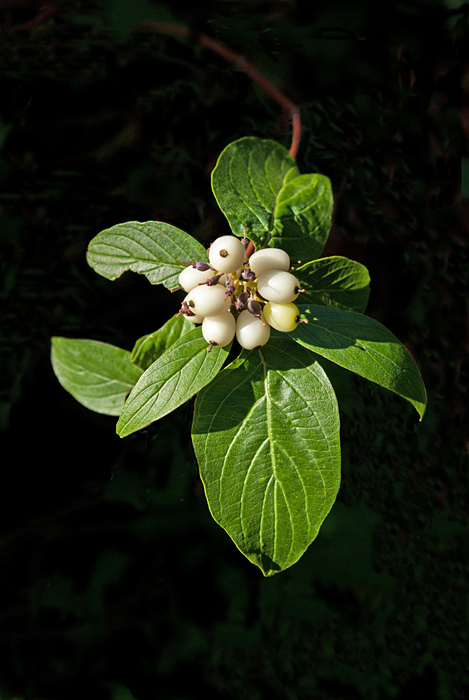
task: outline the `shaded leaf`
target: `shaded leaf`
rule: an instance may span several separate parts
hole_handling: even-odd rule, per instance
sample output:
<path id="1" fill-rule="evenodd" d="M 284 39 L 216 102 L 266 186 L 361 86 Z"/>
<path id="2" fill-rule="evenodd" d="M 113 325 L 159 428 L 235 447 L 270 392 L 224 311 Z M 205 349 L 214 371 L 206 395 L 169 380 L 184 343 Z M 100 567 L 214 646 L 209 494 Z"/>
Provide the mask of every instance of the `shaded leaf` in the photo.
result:
<path id="1" fill-rule="evenodd" d="M 340 483 L 340 452 L 338 407 L 334 392 L 325 372 L 309 351 L 297 348 L 289 338 L 275 338 L 260 349 L 242 353 L 238 359 L 216 377 L 197 397 L 193 427 L 193 441 L 209 506 L 215 520 L 225 529 L 242 553 L 268 576 L 283 570 L 295 563 L 315 538 L 322 523 L 333 505 Z"/>
<path id="2" fill-rule="evenodd" d="M 360 263 L 341 256 L 334 256 L 318 259 L 296 268 L 295 273 L 305 290 L 300 297 L 302 303 L 317 304 L 335 308 L 363 313 L 366 309 L 370 292 L 370 278 L 367 268 Z"/>
<path id="3" fill-rule="evenodd" d="M 194 329 L 194 324 L 188 322 L 182 313 L 181 315 L 172 317 L 160 328 L 152 333 L 137 340 L 131 354 L 131 362 L 136 364 L 144 370 L 145 370 L 184 334 Z"/>
<path id="4" fill-rule="evenodd" d="M 116 427 L 117 433 L 123 438 L 170 413 L 193 396 L 216 376 L 228 354 L 231 344 L 223 348 L 213 347 L 211 351 L 207 352 L 209 346 L 203 337 L 201 328 L 197 327 L 185 334 L 177 341 L 146 370 L 131 392 L 125 404 Z"/>
<path id="5" fill-rule="evenodd" d="M 351 371 L 390 390 L 409 401 L 417 410 L 421 419 L 424 414 L 427 400 L 425 387 L 418 368 L 412 357 L 403 344 L 385 327 L 377 321 L 362 314 L 314 305 L 299 305 L 300 315 L 308 320 L 308 324 L 300 323 L 290 337 L 301 345 Z"/>
<path id="6" fill-rule="evenodd" d="M 126 396 L 132 389 L 142 374 L 142 370 L 130 362 L 130 352 L 114 346 L 98 341 L 82 339 L 70 339 L 62 337 L 52 337 L 51 359 L 52 367 L 61 385 L 78 401 L 89 409 L 99 413 L 116 416 L 120 414 Z"/>
<path id="7" fill-rule="evenodd" d="M 116 225 L 103 231 L 93 238 L 88 247 L 87 260 L 89 265 L 99 274 L 111 280 L 118 278 L 122 273 L 128 270 L 145 275 L 152 284 L 162 284 L 169 289 L 177 288 L 179 274 L 186 265 L 181 261 L 192 262 L 197 260 L 207 262 L 208 258 L 204 247 L 188 234 L 173 226 L 161 222 L 149 221 L 144 223 L 138 222 L 129 222 Z"/>
<path id="8" fill-rule="evenodd" d="M 130 690 L 124 685 L 120 683 L 116 682 L 111 682 L 105 684 L 107 688 L 110 692 L 110 700 L 136 700 L 136 699 Z"/>

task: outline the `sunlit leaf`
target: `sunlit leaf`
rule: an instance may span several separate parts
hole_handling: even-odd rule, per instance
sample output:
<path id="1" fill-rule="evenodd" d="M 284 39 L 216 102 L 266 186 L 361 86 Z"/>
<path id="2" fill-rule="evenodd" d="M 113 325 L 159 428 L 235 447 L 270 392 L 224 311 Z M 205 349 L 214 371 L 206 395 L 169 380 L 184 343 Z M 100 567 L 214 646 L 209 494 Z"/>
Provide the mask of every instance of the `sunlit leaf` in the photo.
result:
<path id="1" fill-rule="evenodd" d="M 329 178 L 319 174 L 307 174 L 301 175 L 287 149 L 274 141 L 245 137 L 228 145 L 221 154 L 212 175 L 212 188 L 218 203 L 235 234 L 241 237 L 246 229 L 246 235 L 254 241 L 257 246 L 266 244 L 284 249 L 293 259 L 309 260 L 318 257 L 322 251 L 330 229 L 333 200 Z"/>
<path id="2" fill-rule="evenodd" d="M 124 406 L 116 428 L 118 435 L 124 437 L 142 428 L 170 413 L 193 396 L 216 376 L 227 356 L 231 345 L 222 348 L 214 346 L 208 353 L 208 345 L 202 334 L 202 328 L 198 327 L 185 334 L 177 341 L 146 370 L 131 392 Z"/>
<path id="3" fill-rule="evenodd" d="M 304 174 L 286 182 L 278 194 L 274 212 L 272 236 L 269 242 L 269 246 L 281 248 L 289 254 L 293 261 L 298 260 L 305 262 L 317 258 L 321 253 L 330 232 L 333 202 L 330 180 L 325 176 L 318 174 Z"/>
<path id="4" fill-rule="evenodd" d="M 421 419 L 424 414 L 427 400 L 425 387 L 417 365 L 404 345 L 385 327 L 374 319 L 355 312 L 332 309 L 316 305 L 299 305 L 300 315 L 308 320 L 308 324 L 301 322 L 291 336 L 299 344 L 351 371 L 390 390 L 409 401 L 417 410 Z"/>
<path id="5" fill-rule="evenodd" d="M 305 292 L 300 295 L 301 303 L 318 304 L 340 309 L 363 313 L 366 309 L 370 292 L 370 278 L 367 268 L 360 263 L 341 256 L 333 256 L 312 261 L 297 267 L 294 274 L 298 277 Z"/>
<path id="6" fill-rule="evenodd" d="M 194 325 L 187 320 L 182 313 L 181 315 L 170 318 L 162 327 L 150 334 L 142 337 L 137 340 L 131 354 L 131 362 L 136 364 L 144 370 L 145 370 L 184 334 L 194 329 Z"/>
<path id="7" fill-rule="evenodd" d="M 283 570 L 295 563 L 315 538 L 336 497 L 340 481 L 339 413 L 335 395 L 327 376 L 312 354 L 286 338 L 275 338 L 258 350 L 246 351 L 231 365 L 220 373 L 197 397 L 193 427 L 193 441 L 209 506 L 215 520 L 225 529 L 242 553 L 268 576 Z"/>
<path id="8" fill-rule="evenodd" d="M 294 160 L 283 146 L 272 140 L 265 140 L 252 137 L 246 137 L 229 144 L 222 152 L 212 173 L 212 188 L 218 204 L 228 220 L 232 230 L 236 235 L 242 236 L 246 226 L 246 235 L 257 243 L 263 243 L 272 226 L 272 217 L 278 194 L 288 178 L 298 176 L 299 172 Z"/>
<path id="9" fill-rule="evenodd" d="M 88 247 L 87 260 L 89 265 L 99 274 L 111 280 L 118 278 L 122 273 L 128 270 L 145 275 L 152 284 L 162 284 L 169 289 L 177 288 L 179 274 L 186 265 L 181 261 L 192 262 L 197 260 L 207 262 L 208 258 L 204 247 L 188 234 L 173 226 L 161 222 L 149 221 L 144 223 L 138 222 L 121 223 L 103 231 L 93 238 Z"/>

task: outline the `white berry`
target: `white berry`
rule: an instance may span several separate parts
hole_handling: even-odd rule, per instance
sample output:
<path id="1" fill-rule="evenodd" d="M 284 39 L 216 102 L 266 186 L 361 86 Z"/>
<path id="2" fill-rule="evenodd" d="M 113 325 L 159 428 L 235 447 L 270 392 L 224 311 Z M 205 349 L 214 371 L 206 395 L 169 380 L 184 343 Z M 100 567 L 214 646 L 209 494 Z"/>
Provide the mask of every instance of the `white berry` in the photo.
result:
<path id="1" fill-rule="evenodd" d="M 263 312 L 267 323 L 278 331 L 289 332 L 295 330 L 299 322 L 299 308 L 293 303 L 277 303 L 269 301 L 264 307 Z"/>
<path id="2" fill-rule="evenodd" d="M 178 279 L 179 283 L 183 290 L 189 292 L 200 284 L 205 283 L 209 279 L 215 275 L 214 271 L 210 268 L 204 271 L 200 271 L 191 265 L 188 265 L 180 274 Z"/>
<path id="3" fill-rule="evenodd" d="M 274 269 L 286 271 L 290 270 L 290 258 L 286 252 L 277 248 L 265 248 L 256 252 L 249 258 L 249 262 L 251 269 L 256 275 L 258 277 L 267 270 Z"/>
<path id="4" fill-rule="evenodd" d="M 223 347 L 230 343 L 234 338 L 236 330 L 236 322 L 232 314 L 228 312 L 224 312 L 215 316 L 209 316 L 204 319 L 202 325 L 202 332 L 205 339 L 208 342 L 212 345 Z"/>
<path id="5" fill-rule="evenodd" d="M 208 253 L 210 263 L 218 272 L 227 273 L 232 273 L 243 265 L 246 253 L 244 246 L 239 239 L 231 235 L 228 235 L 217 238 L 212 244 Z"/>
<path id="6" fill-rule="evenodd" d="M 280 303 L 286 303 L 294 301 L 298 297 L 299 289 L 299 281 L 295 276 L 288 272 L 276 269 L 264 271 L 258 279 L 257 285 L 257 289 L 260 295 L 269 301 Z"/>
<path id="7" fill-rule="evenodd" d="M 230 298 L 226 296 L 224 287 L 220 284 L 211 286 L 205 285 L 198 286 L 191 290 L 184 300 L 190 308 L 192 312 L 203 317 L 217 315 L 229 309 L 231 302 Z"/>
<path id="8" fill-rule="evenodd" d="M 266 344 L 270 336 L 270 326 L 266 324 L 261 313 L 261 319 L 256 317 L 247 310 L 242 311 L 237 320 L 236 329 L 236 336 L 239 343 L 245 349 L 250 350 Z"/>
<path id="9" fill-rule="evenodd" d="M 191 323 L 200 324 L 204 321 L 204 317 L 199 314 L 195 314 L 191 315 L 184 314 L 185 319 Z"/>

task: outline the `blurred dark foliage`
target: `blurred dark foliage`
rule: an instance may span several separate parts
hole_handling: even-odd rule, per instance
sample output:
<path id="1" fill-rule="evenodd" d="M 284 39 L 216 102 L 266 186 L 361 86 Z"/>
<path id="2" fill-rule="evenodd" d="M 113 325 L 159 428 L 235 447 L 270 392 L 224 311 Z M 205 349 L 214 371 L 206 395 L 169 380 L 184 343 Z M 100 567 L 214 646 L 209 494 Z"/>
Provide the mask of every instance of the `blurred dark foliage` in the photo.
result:
<path id="1" fill-rule="evenodd" d="M 426 1 L 331 3 L 304 0 L 168 2 L 0 0 L 0 137 L 1 391 L 2 461 L 0 499 L 0 699 L 58 700 L 89 697 L 129 700 L 186 700 L 190 698 L 384 699 L 423 696 L 428 700 L 465 699 L 469 694 L 468 575 L 469 570 L 468 501 L 468 185 L 460 182 L 461 156 L 467 172 L 469 121 L 469 5 Z M 131 273 L 112 283 L 97 276 L 85 263 L 86 244 L 102 229 L 123 221 L 155 219 L 172 223 L 207 243 L 228 229 L 210 191 L 210 173 L 223 146 L 249 134 L 289 144 L 289 127 L 278 110 L 243 73 L 190 42 L 134 30 L 146 19 L 179 22 L 208 33 L 241 53 L 301 105 L 304 128 L 298 162 L 302 172 L 319 171 L 331 178 L 335 196 L 334 224 L 324 255 L 343 254 L 368 265 L 373 283 L 368 313 L 389 327 L 406 344 L 420 366 L 429 394 L 429 408 L 422 424 L 405 401 L 336 369 L 331 370 L 342 410 L 343 478 L 339 499 L 307 554 L 291 569 L 266 581 L 239 553 L 208 513 L 190 443 L 191 403 L 136 436 L 121 440 L 114 435 L 115 420 L 86 411 L 60 388 L 49 364 L 50 336 L 90 337 L 131 349 L 135 339 L 158 328 L 179 301 Z"/>

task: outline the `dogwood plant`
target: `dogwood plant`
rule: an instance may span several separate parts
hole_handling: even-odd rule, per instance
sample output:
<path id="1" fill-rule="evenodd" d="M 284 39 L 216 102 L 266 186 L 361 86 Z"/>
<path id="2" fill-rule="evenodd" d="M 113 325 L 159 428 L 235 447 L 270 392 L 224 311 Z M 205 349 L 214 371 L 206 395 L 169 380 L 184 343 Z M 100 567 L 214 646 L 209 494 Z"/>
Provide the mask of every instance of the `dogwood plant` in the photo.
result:
<path id="1" fill-rule="evenodd" d="M 330 228 L 333 198 L 329 178 L 319 174 L 301 174 L 287 150 L 274 141 L 248 137 L 229 144 L 221 154 L 212 174 L 212 190 L 233 234 L 215 239 L 208 251 L 190 235 L 164 222 L 125 222 L 99 233 L 89 244 L 87 261 L 96 272 L 113 281 L 128 269 L 146 276 L 151 284 L 162 284 L 169 290 L 182 289 L 185 293 L 179 312 L 156 331 L 137 340 L 132 352 L 94 340 L 52 338 L 52 366 L 60 384 L 88 409 L 118 417 L 117 432 L 123 438 L 157 421 L 196 395 L 192 439 L 210 512 L 242 553 L 268 577 L 293 565 L 312 543 L 337 496 L 340 482 L 339 410 L 335 393 L 321 362 L 323 357 L 409 400 L 422 419 L 426 405 L 426 392 L 418 367 L 402 343 L 385 326 L 364 315 L 369 295 L 369 275 L 364 265 L 340 256 L 320 258 Z M 225 364 L 233 343 L 240 352 L 229 365 Z"/>

